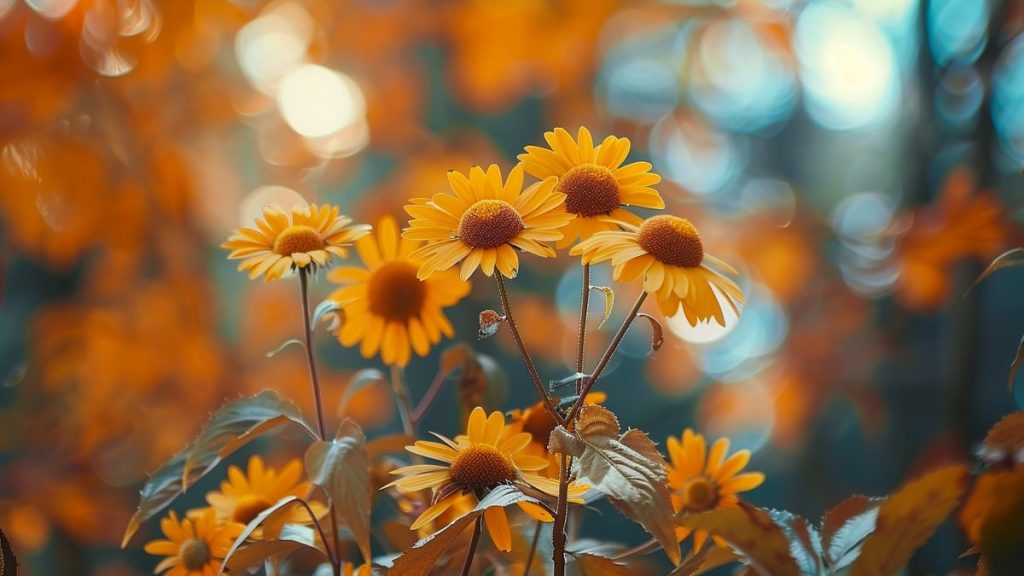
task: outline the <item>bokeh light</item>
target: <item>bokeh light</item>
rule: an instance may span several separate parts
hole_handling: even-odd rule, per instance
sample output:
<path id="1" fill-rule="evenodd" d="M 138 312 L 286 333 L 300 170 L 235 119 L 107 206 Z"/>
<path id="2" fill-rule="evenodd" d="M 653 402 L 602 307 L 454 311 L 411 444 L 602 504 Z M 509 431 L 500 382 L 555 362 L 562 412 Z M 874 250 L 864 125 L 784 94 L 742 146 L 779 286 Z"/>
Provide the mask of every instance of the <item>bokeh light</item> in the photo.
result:
<path id="1" fill-rule="evenodd" d="M 357 84 L 346 76 L 321 66 L 312 64 L 298 67 L 283 78 L 277 97 L 278 106 L 286 122 L 299 134 L 312 138 L 323 137 L 340 131 L 358 122 L 365 115 L 366 106 L 362 93 Z"/>

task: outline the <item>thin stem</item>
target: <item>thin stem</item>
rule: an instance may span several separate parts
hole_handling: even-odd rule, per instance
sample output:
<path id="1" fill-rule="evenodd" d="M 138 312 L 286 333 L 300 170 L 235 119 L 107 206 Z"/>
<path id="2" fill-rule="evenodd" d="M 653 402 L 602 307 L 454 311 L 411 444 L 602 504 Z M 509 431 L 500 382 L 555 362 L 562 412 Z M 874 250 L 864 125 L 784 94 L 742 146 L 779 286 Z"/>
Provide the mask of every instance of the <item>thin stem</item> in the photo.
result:
<path id="1" fill-rule="evenodd" d="M 299 499 L 298 501 L 305 509 L 308 513 L 326 549 L 328 557 L 331 561 L 333 566 L 337 564 L 340 566 L 340 560 L 337 555 L 337 550 L 332 551 L 330 546 L 328 544 L 328 540 L 322 526 L 309 505 L 305 500 Z"/>
<path id="2" fill-rule="evenodd" d="M 639 312 L 641 307 L 647 296 L 647 292 L 642 292 L 602 357 L 594 371 L 587 379 L 576 401 L 565 420 L 567 422 L 572 422 L 578 414 L 583 405 L 583 400 L 590 391 L 599 377 L 603 372 L 611 358 L 617 349 L 633 321 Z"/>
<path id="3" fill-rule="evenodd" d="M 559 477 L 559 491 L 553 528 L 552 543 L 553 550 L 552 555 L 554 576 L 564 576 L 566 567 L 565 562 L 566 532 L 567 515 L 568 509 L 569 457 L 562 455 Z M 570 419 L 569 427 L 572 421 Z"/>
<path id="4" fill-rule="evenodd" d="M 582 264 L 582 273 L 581 312 L 580 310 L 576 366 L 576 373 L 582 373 L 584 368 L 584 363 L 587 320 L 588 316 L 591 274 L 590 264 Z M 576 388 L 577 395 L 580 393 L 585 379 L 581 378 L 577 379 Z"/>
<path id="5" fill-rule="evenodd" d="M 405 434 L 410 437 L 415 437 L 415 425 L 412 414 L 412 407 L 409 393 L 403 381 L 403 369 L 398 364 L 390 366 L 392 390 L 394 394 L 397 407 Z"/>
<path id="6" fill-rule="evenodd" d="M 440 371 L 434 378 L 430 386 L 411 415 L 411 419 L 414 425 L 419 423 L 436 398 L 442 388 L 450 373 L 445 371 Z"/>
<path id="7" fill-rule="evenodd" d="M 299 270 L 301 303 L 303 322 L 303 330 L 304 342 L 312 387 L 318 426 L 319 440 L 326 441 L 327 436 L 324 418 L 321 389 L 313 349 L 309 310 L 308 291 L 308 269 L 302 266 Z M 336 508 L 332 502 L 330 511 L 333 539 L 333 548 L 334 552 L 331 558 L 334 576 L 340 576 L 341 572 L 339 532 Z M 325 541 L 325 547 L 330 548 Z"/>
<path id="8" fill-rule="evenodd" d="M 461 575 L 466 576 L 469 574 L 477 546 L 479 542 L 483 519 L 482 513 L 476 520 L 471 540 L 464 563 L 462 568 Z"/>
<path id="9" fill-rule="evenodd" d="M 543 523 L 541 521 L 537 521 L 534 533 L 530 550 L 526 560 L 524 571 L 522 576 L 528 576 L 529 574 L 539 541 L 542 530 Z"/>
<path id="10" fill-rule="evenodd" d="M 303 336 L 313 393 L 317 418 L 319 440 L 326 440 L 326 431 L 322 401 L 321 389 L 314 356 L 309 311 L 307 267 L 299 268 L 301 302 L 303 321 Z"/>
<path id="11" fill-rule="evenodd" d="M 551 402 L 534 363 L 521 337 L 510 306 L 507 291 L 500 272 L 495 274 L 505 317 L 513 337 L 519 348 L 521 355 L 544 405 L 547 410 L 559 424 L 564 424 L 565 421 Z"/>

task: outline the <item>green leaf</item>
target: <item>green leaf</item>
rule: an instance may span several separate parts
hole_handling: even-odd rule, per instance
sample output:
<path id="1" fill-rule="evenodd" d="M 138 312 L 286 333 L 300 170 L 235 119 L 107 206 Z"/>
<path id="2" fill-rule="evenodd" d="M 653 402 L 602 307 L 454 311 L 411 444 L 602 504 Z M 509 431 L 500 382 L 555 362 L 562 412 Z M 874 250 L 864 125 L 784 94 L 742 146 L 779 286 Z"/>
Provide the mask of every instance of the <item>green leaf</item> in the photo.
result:
<path id="1" fill-rule="evenodd" d="M 343 417 L 347 414 L 348 406 L 355 393 L 371 385 L 386 381 L 386 376 L 382 371 L 375 369 L 362 369 L 355 373 L 349 381 L 342 394 L 338 407 L 338 414 Z"/>
<path id="2" fill-rule="evenodd" d="M 235 572 L 255 566 L 276 555 L 292 553 L 304 548 L 314 549 L 326 558 L 328 553 L 317 543 L 313 528 L 295 525 L 285 525 L 284 521 L 293 510 L 300 507 L 305 508 L 312 519 L 316 520 L 306 501 L 294 496 L 287 496 L 263 511 L 248 523 L 226 554 L 218 576 L 227 571 Z M 264 527 L 261 539 L 246 545 L 246 542 L 260 526 Z"/>
<path id="3" fill-rule="evenodd" d="M 697 514 L 689 514 L 678 516 L 676 520 L 678 525 L 695 530 L 704 530 L 723 539 L 744 556 L 747 563 L 761 576 L 796 576 L 800 574 L 800 569 L 790 553 L 790 544 L 781 528 L 774 522 L 767 512 L 742 503 L 736 507 L 722 508 Z"/>
<path id="4" fill-rule="evenodd" d="M 305 464 L 307 473 L 312 483 L 324 489 L 331 501 L 331 505 L 352 532 L 366 563 L 371 560 L 370 541 L 370 492 L 369 459 L 367 454 L 365 437 L 359 426 L 352 419 L 345 419 L 340 425 L 335 438 L 330 441 L 319 441 L 312 444 L 305 454 Z"/>
<path id="5" fill-rule="evenodd" d="M 574 470 L 578 478 L 603 493 L 623 514 L 642 525 L 659 542 L 674 565 L 679 565 L 681 557 L 674 529 L 671 498 L 667 484 L 666 463 L 653 442 L 640 430 L 630 430 L 620 436 L 620 425 L 614 414 L 600 405 L 587 405 L 580 411 L 576 428 L 576 436 L 583 444 L 583 450 L 573 462 Z"/>
<path id="6" fill-rule="evenodd" d="M 989 265 L 979 276 L 967 291 L 968 293 L 972 290 L 979 284 L 997 271 L 1004 268 L 1024 265 L 1024 248 L 1017 247 L 1009 250 L 996 257 Z"/>
<path id="7" fill-rule="evenodd" d="M 592 285 L 589 290 L 596 290 L 602 293 L 604 306 L 602 319 L 597 329 L 601 329 L 611 316 L 614 307 L 615 295 L 613 289 L 607 286 L 596 286 Z"/>
<path id="8" fill-rule="evenodd" d="M 140 502 L 126 529 L 121 546 L 126 547 L 143 522 L 157 514 L 188 488 L 215 467 L 223 458 L 260 434 L 288 422 L 296 422 L 312 435 L 311 428 L 302 418 L 296 406 L 272 391 L 265 391 L 253 397 L 240 399 L 226 404 L 214 414 L 194 442 L 174 456 L 150 476 L 140 492 Z"/>
<path id="9" fill-rule="evenodd" d="M 420 540 L 397 557 L 384 576 L 415 576 L 429 574 L 441 555 L 463 532 L 471 524 L 487 509 L 493 507 L 506 507 L 523 501 L 543 505 L 538 501 L 526 495 L 512 485 L 501 485 L 494 489 L 478 503 L 474 509 L 455 519 L 452 523 L 433 534 Z"/>

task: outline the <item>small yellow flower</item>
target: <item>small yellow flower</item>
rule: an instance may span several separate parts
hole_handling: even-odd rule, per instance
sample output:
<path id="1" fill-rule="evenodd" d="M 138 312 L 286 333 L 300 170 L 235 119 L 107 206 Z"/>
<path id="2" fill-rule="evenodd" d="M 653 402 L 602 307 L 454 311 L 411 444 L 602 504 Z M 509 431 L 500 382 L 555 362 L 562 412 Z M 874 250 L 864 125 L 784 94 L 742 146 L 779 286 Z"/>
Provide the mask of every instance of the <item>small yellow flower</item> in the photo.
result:
<path id="1" fill-rule="evenodd" d="M 279 471 L 271 467 L 266 467 L 261 457 L 256 454 L 249 459 L 246 473 L 236 466 L 230 466 L 228 470 L 228 479 L 221 483 L 220 490 L 208 493 L 206 497 L 207 502 L 216 513 L 217 519 L 222 522 L 230 521 L 247 524 L 259 514 L 285 497 L 294 496 L 304 499 L 308 497 L 311 487 L 309 483 L 300 481 L 303 473 L 301 462 L 297 459 L 291 460 Z M 287 515 L 287 522 L 296 523 L 308 523 L 312 521 L 307 511 L 303 508 L 296 508 Z M 309 507 L 319 516 L 327 510 L 322 503 L 312 502 Z"/>
<path id="2" fill-rule="evenodd" d="M 240 535 L 244 527 L 237 523 L 218 523 L 215 510 L 207 509 L 196 518 L 187 518 L 180 521 L 173 511 L 165 518 L 160 521 L 161 529 L 166 539 L 150 541 L 144 548 L 147 553 L 157 556 L 166 556 L 153 571 L 158 574 L 167 571 L 167 576 L 210 576 L 217 573 L 225 556 L 236 538 Z"/>
<path id="3" fill-rule="evenodd" d="M 412 219 L 403 234 L 406 239 L 426 241 L 426 245 L 413 252 L 411 257 L 424 259 L 418 275 L 422 280 L 462 262 L 460 273 L 461 279 L 468 279 L 478 267 L 488 276 L 492 276 L 496 267 L 504 277 L 514 278 L 520 265 L 516 249 L 544 257 L 555 257 L 555 250 L 545 243 L 562 239 L 561 230 L 573 217 L 563 209 L 565 195 L 554 190 L 557 179 L 552 177 L 522 190 L 524 175 L 522 166 L 513 167 L 504 183 L 498 165 L 492 165 L 485 171 L 479 167 L 472 167 L 468 177 L 457 171 L 449 171 L 449 181 L 453 194 L 439 193 L 428 199 L 414 199 L 405 209 Z"/>
<path id="4" fill-rule="evenodd" d="M 543 134 L 551 149 L 528 145 L 518 157 L 528 174 L 542 180 L 552 176 L 559 178 L 555 190 L 566 195 L 566 210 L 576 217 L 563 229 L 564 237 L 556 243 L 558 248 L 565 248 L 578 238 L 587 239 L 597 232 L 619 230 L 618 221 L 639 225 L 643 220 L 622 206 L 634 206 L 655 209 L 665 208 L 664 200 L 651 186 L 661 181 L 660 175 L 650 172 L 652 165 L 646 162 L 635 162 L 622 166 L 631 147 L 628 139 L 609 136 L 596 147 L 588 128 L 580 127 L 578 133 L 578 141 L 574 141 L 569 132 L 562 128 Z"/>
<path id="5" fill-rule="evenodd" d="M 442 334 L 450 338 L 455 332 L 441 309 L 454 305 L 469 293 L 470 285 L 461 279 L 455 270 L 441 271 L 422 281 L 416 275 L 422 261 L 410 256 L 423 242 L 401 238 L 395 220 L 389 216 L 378 222 L 376 238 L 372 235 L 361 238 L 356 242 L 356 247 L 365 267 L 341 267 L 331 272 L 327 278 L 344 286 L 328 296 L 343 307 L 345 322 L 338 334 L 338 341 L 347 348 L 361 342 L 360 351 L 364 358 L 370 358 L 379 351 L 384 364 L 406 366 L 413 350 L 420 356 L 426 356 L 432 345 L 439 343 Z"/>
<path id="6" fill-rule="evenodd" d="M 557 454 L 549 452 L 548 447 L 551 434 L 558 424 L 547 410 L 542 401 L 524 409 L 515 409 L 509 412 L 510 423 L 506 428 L 506 434 L 525 432 L 530 434 L 532 438 L 530 443 L 525 449 L 526 453 L 547 459 L 549 464 L 544 474 L 552 478 L 558 478 L 560 474 L 559 461 Z M 604 402 L 608 396 L 602 392 L 588 393 L 584 400 L 585 404 L 599 404 Z"/>
<path id="7" fill-rule="evenodd" d="M 581 255 L 583 264 L 611 261 L 614 279 L 624 281 L 631 281 L 643 277 L 643 287 L 647 293 L 655 296 L 661 311 L 667 316 L 674 316 L 681 308 L 691 326 L 714 317 L 720 326 L 726 324 L 717 292 L 736 313 L 744 301 L 744 295 L 739 287 L 715 268 L 736 275 L 735 270 L 727 264 L 704 252 L 703 245 L 698 231 L 688 220 L 670 215 L 660 215 L 646 219 L 639 227 L 624 223 L 622 231 L 600 232 L 574 246 L 570 254 Z"/>
<path id="8" fill-rule="evenodd" d="M 682 441 L 671 436 L 666 440 L 670 460 L 668 475 L 669 488 L 673 491 L 672 498 L 673 506 L 676 512 L 697 513 L 715 509 L 734 507 L 740 502 L 737 494 L 751 490 L 762 484 L 765 478 L 761 472 L 738 473 L 749 463 L 750 452 L 742 449 L 726 459 L 730 441 L 726 438 L 718 439 L 707 452 L 705 438 L 688 428 L 683 431 Z M 694 533 L 694 550 L 700 550 L 708 536 L 706 531 L 699 530 Z M 691 528 L 677 528 L 677 537 L 681 541 L 690 535 Z M 714 542 L 722 547 L 726 547 L 725 542 L 713 535 Z"/>
<path id="9" fill-rule="evenodd" d="M 268 282 L 279 278 L 288 271 L 298 268 L 325 266 L 333 257 L 346 258 L 348 253 L 345 247 L 370 232 L 370 225 L 350 225 L 351 219 L 340 214 L 339 207 L 310 205 L 306 206 L 296 205 L 289 214 L 278 207 L 270 206 L 263 208 L 263 217 L 255 219 L 256 228 L 238 228 L 221 247 L 231 250 L 228 259 L 243 259 L 237 269 L 248 272 L 251 280 L 263 275 Z"/>
<path id="10" fill-rule="evenodd" d="M 467 495 L 474 499 L 474 505 L 481 494 L 502 484 L 516 484 L 529 486 L 553 496 L 558 496 L 558 481 L 540 476 L 537 472 L 549 466 L 547 459 L 527 454 L 523 451 L 532 440 L 529 433 L 506 434 L 505 417 L 497 410 L 488 416 L 482 408 L 476 407 L 468 418 L 466 434 L 457 436 L 454 441 L 441 435 L 437 435 L 442 442 L 420 441 L 405 448 L 411 453 L 442 462 L 444 466 L 425 464 L 408 466 L 396 469 L 391 473 L 404 476 L 384 487 L 395 486 L 400 492 L 407 493 L 429 488 L 433 490 L 433 504 L 422 513 L 410 528 L 416 530 L 435 519 Z M 512 543 L 510 528 L 503 508 L 495 507 L 484 512 L 484 520 L 492 541 L 499 550 L 510 551 Z M 518 506 L 533 518 L 547 523 L 554 520 L 546 509 L 529 502 L 518 502 Z M 573 483 L 569 489 L 570 500 L 577 502 L 589 486 Z"/>

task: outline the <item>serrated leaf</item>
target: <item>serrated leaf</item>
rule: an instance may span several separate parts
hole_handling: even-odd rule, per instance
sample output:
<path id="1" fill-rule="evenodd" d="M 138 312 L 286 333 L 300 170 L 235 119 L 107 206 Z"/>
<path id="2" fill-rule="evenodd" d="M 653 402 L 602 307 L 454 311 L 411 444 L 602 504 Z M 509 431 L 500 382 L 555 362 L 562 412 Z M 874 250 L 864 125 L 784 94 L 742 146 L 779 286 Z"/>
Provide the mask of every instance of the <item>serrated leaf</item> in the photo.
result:
<path id="1" fill-rule="evenodd" d="M 689 556 L 674 570 L 667 576 L 697 576 L 725 565 L 738 562 L 741 558 L 731 550 L 717 546 L 711 541 L 707 541 L 704 547 L 696 553 Z"/>
<path id="2" fill-rule="evenodd" d="M 359 391 L 370 385 L 386 381 L 386 376 L 382 371 L 375 369 L 362 369 L 357 372 L 351 377 L 342 394 L 338 404 L 338 413 L 339 417 L 343 417 L 347 414 L 348 406 L 353 396 Z"/>
<path id="3" fill-rule="evenodd" d="M 196 438 L 186 457 L 182 472 L 183 485 L 186 487 L 195 481 L 190 478 L 193 469 L 200 468 L 200 476 L 204 475 L 229 455 L 256 437 L 272 429 L 290 422 L 298 424 L 303 427 L 313 435 L 310 426 L 304 421 L 298 407 L 289 400 L 270 390 L 265 390 L 255 396 L 228 402 L 215 412 Z"/>
<path id="4" fill-rule="evenodd" d="M 318 546 L 311 527 L 307 539 L 304 532 L 297 529 L 284 533 L 284 521 L 294 509 L 304 507 L 309 513 L 311 518 L 315 520 L 308 506 L 302 499 L 295 496 L 287 496 L 258 514 L 245 528 L 236 539 L 226 554 L 217 576 L 227 571 L 239 571 L 259 564 L 275 555 L 293 552 L 303 548 L 312 548 L 327 558 L 325 550 Z M 246 541 L 262 526 L 263 538 L 246 546 Z"/>
<path id="5" fill-rule="evenodd" d="M 598 326 L 598 329 L 602 328 L 606 322 L 610 319 L 613 311 L 615 296 L 613 289 L 607 286 L 597 286 L 591 285 L 590 290 L 596 290 L 602 293 L 604 306 L 602 319 Z"/>
<path id="6" fill-rule="evenodd" d="M 606 495 L 610 501 L 628 517 L 642 525 L 662 545 L 673 564 L 679 565 L 681 557 L 672 519 L 672 506 L 667 481 L 666 463 L 654 443 L 640 430 L 630 430 L 620 436 L 620 425 L 614 413 L 599 405 L 584 405 L 580 412 L 576 427 L 577 436 L 585 446 L 582 452 L 573 462 L 574 470 L 578 478 Z"/>
<path id="7" fill-rule="evenodd" d="M 397 557 L 384 576 L 419 576 L 429 574 L 441 555 L 463 532 L 471 524 L 487 509 L 493 507 L 505 507 L 524 501 L 540 505 L 540 502 L 526 495 L 512 485 L 501 485 L 494 489 L 478 503 L 474 509 L 455 519 L 452 523 L 433 534 L 420 540 Z"/>
<path id="8" fill-rule="evenodd" d="M 304 346 L 304 343 L 300 340 L 296 338 L 291 338 L 286 340 L 279 345 L 275 348 L 265 353 L 265 358 L 271 358 L 275 356 L 290 346 L 295 345 Z"/>
<path id="9" fill-rule="evenodd" d="M 1019 247 L 1011 249 L 996 257 L 974 282 L 968 290 L 968 294 L 972 290 L 979 284 L 997 271 L 1004 268 L 1024 265 L 1024 248 Z"/>
<path id="10" fill-rule="evenodd" d="M 1015 462 L 1024 462 L 1024 412 L 1019 411 L 1007 415 L 990 428 L 981 446 L 979 456 L 983 460 L 994 463 L 1003 461 L 1008 459 Z"/>
<path id="11" fill-rule="evenodd" d="M 310 427 L 302 418 L 295 405 L 271 391 L 264 391 L 254 397 L 245 398 L 227 403 L 211 417 L 210 421 L 193 443 L 178 453 L 152 474 L 141 490 L 138 508 L 128 523 L 122 541 L 122 548 L 126 546 L 138 530 L 141 524 L 161 511 L 188 488 L 211 470 L 224 458 L 258 435 L 287 422 L 295 422 L 313 435 Z"/>
<path id="12" fill-rule="evenodd" d="M 822 523 L 822 544 L 827 564 L 834 570 L 840 570 L 850 565 L 860 553 L 860 546 L 864 539 L 874 530 L 881 499 L 855 495 L 841 502 L 826 513 Z"/>
<path id="13" fill-rule="evenodd" d="M 311 482 L 324 490 L 330 499 L 331 505 L 353 534 L 366 563 L 370 561 L 370 491 L 369 462 L 365 445 L 365 437 L 359 426 L 350 419 L 345 419 L 341 424 L 334 440 L 314 442 L 308 449 L 305 456 L 305 466 Z"/>
<path id="14" fill-rule="evenodd" d="M 575 565 L 580 576 L 630 576 L 634 573 L 626 564 L 598 554 L 589 553 L 580 553 L 573 556 Z"/>
<path id="15" fill-rule="evenodd" d="M 875 529 L 864 541 L 860 554 L 852 568 L 851 576 L 866 576 L 895 573 L 905 565 L 917 549 L 922 546 L 957 505 L 967 486 L 968 472 L 964 466 L 955 465 L 939 469 L 907 484 L 887 498 L 879 508 Z"/>
<path id="16" fill-rule="evenodd" d="M 805 519 L 788 511 L 776 510 L 769 510 L 768 513 L 772 520 L 781 528 L 789 543 L 790 556 L 795 560 L 802 575 L 809 576 L 814 576 L 822 572 L 822 549 L 820 536 L 815 528 L 807 523 Z"/>
<path id="17" fill-rule="evenodd" d="M 678 516 L 676 520 L 678 525 L 696 530 L 704 530 L 723 539 L 744 556 L 746 560 L 758 574 L 776 576 L 798 576 L 801 571 L 790 553 L 790 544 L 781 528 L 775 524 L 766 512 L 741 502 L 737 507 L 722 508 L 703 513 Z"/>

